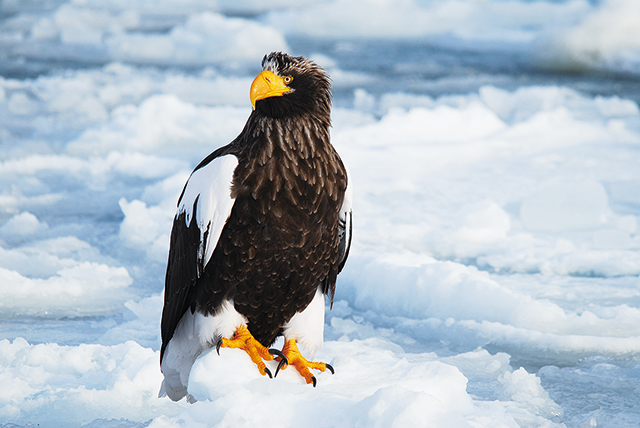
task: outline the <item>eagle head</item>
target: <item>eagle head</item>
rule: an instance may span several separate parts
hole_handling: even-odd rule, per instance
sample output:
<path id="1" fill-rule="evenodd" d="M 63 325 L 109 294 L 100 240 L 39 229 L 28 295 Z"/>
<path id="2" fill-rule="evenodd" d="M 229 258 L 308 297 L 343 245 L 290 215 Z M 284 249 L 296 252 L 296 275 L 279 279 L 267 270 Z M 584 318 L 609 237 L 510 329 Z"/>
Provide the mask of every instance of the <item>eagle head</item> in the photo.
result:
<path id="1" fill-rule="evenodd" d="M 320 119 L 329 120 L 331 104 L 331 86 L 330 79 L 325 70 L 312 61 L 302 56 L 293 57 L 281 52 L 274 52 L 264 56 L 262 63 L 263 70 L 254 80 L 251 86 L 250 93 L 251 102 L 256 112 L 270 117 L 279 118 L 312 115 Z"/>

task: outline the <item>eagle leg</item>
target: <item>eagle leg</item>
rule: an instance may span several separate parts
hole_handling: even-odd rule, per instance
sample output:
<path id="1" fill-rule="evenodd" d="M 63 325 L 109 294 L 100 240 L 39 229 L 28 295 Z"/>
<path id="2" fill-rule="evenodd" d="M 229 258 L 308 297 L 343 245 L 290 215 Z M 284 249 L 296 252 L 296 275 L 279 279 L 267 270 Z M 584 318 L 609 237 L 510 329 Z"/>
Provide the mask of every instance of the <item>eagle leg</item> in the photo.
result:
<path id="1" fill-rule="evenodd" d="M 328 369 L 333 375 L 335 372 L 333 368 L 330 364 L 319 362 L 315 362 L 309 361 L 303 357 L 299 350 L 295 339 L 287 340 L 281 352 L 285 355 L 286 360 L 280 358 L 280 363 L 275 375 L 276 377 L 280 368 L 286 369 L 288 365 L 293 365 L 300 374 L 301 376 L 305 378 L 307 384 L 311 384 L 315 387 L 317 382 L 315 376 L 311 373 L 309 369 L 314 369 L 323 372 Z"/>
<path id="2" fill-rule="evenodd" d="M 262 375 L 267 375 L 271 378 L 273 377 L 270 370 L 266 366 L 263 360 L 271 361 L 274 359 L 272 350 L 268 349 L 256 340 L 245 325 L 240 325 L 236 330 L 232 338 L 231 339 L 221 338 L 216 345 L 216 349 L 219 355 L 219 347 L 236 348 L 244 350 L 250 357 L 253 362 L 257 365 L 259 370 Z"/>

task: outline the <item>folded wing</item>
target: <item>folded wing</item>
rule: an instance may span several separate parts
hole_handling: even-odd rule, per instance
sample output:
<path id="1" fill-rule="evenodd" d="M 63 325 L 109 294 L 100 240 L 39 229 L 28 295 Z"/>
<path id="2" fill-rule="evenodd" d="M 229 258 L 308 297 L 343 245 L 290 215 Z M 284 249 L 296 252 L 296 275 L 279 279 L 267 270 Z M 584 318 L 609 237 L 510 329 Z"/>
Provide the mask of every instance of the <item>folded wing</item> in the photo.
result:
<path id="1" fill-rule="evenodd" d="M 231 213 L 235 200 L 231 195 L 231 189 L 234 171 L 238 164 L 237 158 L 230 154 L 216 156 L 215 152 L 194 170 L 186 184 L 178 203 L 177 213 L 174 219 L 165 284 L 164 306 L 161 324 L 162 337 L 161 360 L 167 345 L 184 313 L 192 306 L 194 287 L 198 279 L 202 274 L 213 253 L 225 224 Z"/>

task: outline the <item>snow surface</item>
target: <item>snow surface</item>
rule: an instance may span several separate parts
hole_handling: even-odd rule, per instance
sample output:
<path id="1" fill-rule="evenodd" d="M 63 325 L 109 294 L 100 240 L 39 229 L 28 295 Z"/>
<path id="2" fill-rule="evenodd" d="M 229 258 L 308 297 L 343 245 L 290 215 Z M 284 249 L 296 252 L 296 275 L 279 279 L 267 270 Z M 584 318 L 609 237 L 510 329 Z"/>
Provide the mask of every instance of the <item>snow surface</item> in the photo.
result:
<path id="1" fill-rule="evenodd" d="M 177 427 L 233 426 L 632 427 L 640 425 L 637 392 L 640 388 L 640 168 L 640 38 L 636 0 L 588 0 L 276 1 L 268 11 L 262 2 L 110 0 L 11 1 L 0 2 L 0 426 Z M 330 71 L 336 89 L 332 139 L 349 168 L 354 188 L 354 228 L 352 252 L 338 283 L 333 311 L 326 311 L 325 346 L 314 358 L 332 363 L 336 374 L 320 373 L 314 390 L 290 369 L 271 380 L 261 376 L 245 355 L 232 349 L 203 353 L 191 371 L 189 392 L 199 401 L 192 405 L 159 397 L 159 329 L 165 264 L 176 201 L 192 169 L 204 156 L 237 136 L 251 111 L 247 92 L 264 52 L 281 49 L 313 57 Z M 545 70 L 588 73 L 561 78 Z"/>

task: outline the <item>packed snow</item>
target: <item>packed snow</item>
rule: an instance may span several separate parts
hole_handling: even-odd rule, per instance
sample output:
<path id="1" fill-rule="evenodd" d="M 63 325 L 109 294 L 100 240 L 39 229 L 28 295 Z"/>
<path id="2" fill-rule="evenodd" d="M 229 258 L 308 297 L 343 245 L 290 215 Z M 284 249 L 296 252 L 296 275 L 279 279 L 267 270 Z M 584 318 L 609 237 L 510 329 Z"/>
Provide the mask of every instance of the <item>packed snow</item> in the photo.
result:
<path id="1" fill-rule="evenodd" d="M 75 0 L 9 1 L 0 5 L 0 427 L 56 426 L 118 427 L 327 426 L 537 427 L 640 426 L 640 227 L 640 33 L 634 20 L 640 13 L 636 0 L 585 0 L 275 1 L 269 10 L 260 2 Z M 188 386 L 196 404 L 160 398 L 159 327 L 169 237 L 177 199 L 193 167 L 205 156 L 239 134 L 251 110 L 247 92 L 263 55 L 275 49 L 311 57 L 329 70 L 335 87 L 332 140 L 350 170 L 354 188 L 353 246 L 344 271 L 339 277 L 333 309 L 326 308 L 325 345 L 314 359 L 330 362 L 337 373 L 319 373 L 317 388 L 308 387 L 292 368 L 271 379 L 261 376 L 246 354 L 236 350 L 205 351 L 194 364 Z"/>

